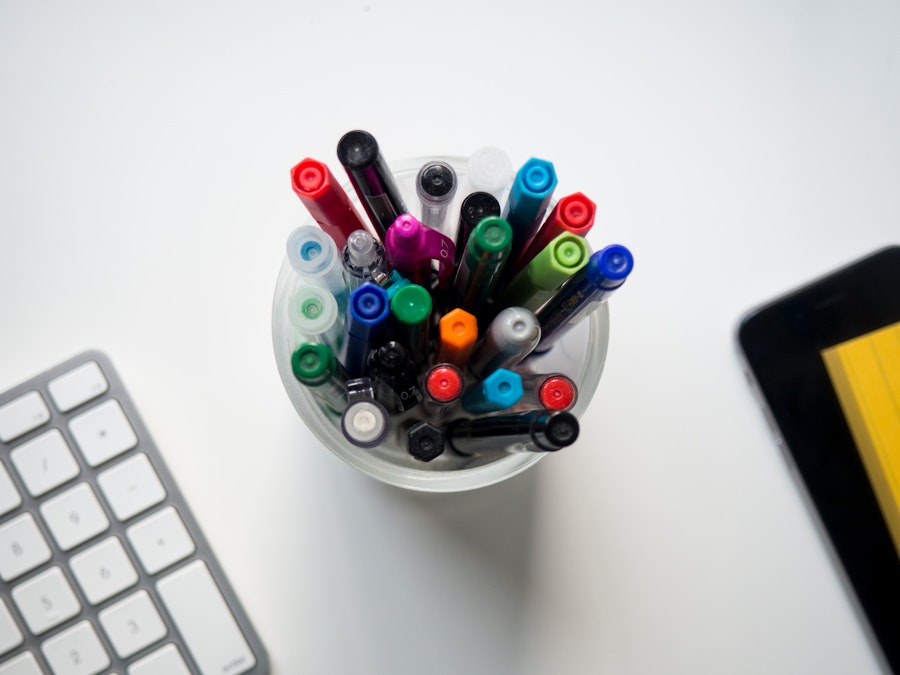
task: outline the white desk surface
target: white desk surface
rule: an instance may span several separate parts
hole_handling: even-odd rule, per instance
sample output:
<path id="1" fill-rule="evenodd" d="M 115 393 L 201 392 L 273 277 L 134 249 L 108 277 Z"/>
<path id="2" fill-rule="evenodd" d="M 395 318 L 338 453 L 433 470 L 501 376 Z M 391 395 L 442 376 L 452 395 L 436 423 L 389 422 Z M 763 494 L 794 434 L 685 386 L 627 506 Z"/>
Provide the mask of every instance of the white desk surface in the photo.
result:
<path id="1" fill-rule="evenodd" d="M 385 674 L 704 673 L 876 673 L 879 666 L 740 370 L 734 339 L 736 323 L 747 309 L 900 236 L 900 6 L 893 2 L 494 2 L 334 2 L 165 2 L 0 3 L 0 388 L 5 389 L 88 347 L 109 352 L 270 652 L 274 673 Z M 584 190 L 600 205 L 591 244 L 626 243 L 637 256 L 634 276 L 611 301 L 612 335 L 606 371 L 582 426 L 583 442 L 503 484 L 471 493 L 437 496 L 392 489 L 356 472 L 319 445 L 296 416 L 278 378 L 271 347 L 270 305 L 287 234 L 307 216 L 289 185 L 289 168 L 305 155 L 335 162 L 336 139 L 354 127 L 372 131 L 389 160 L 433 154 L 465 155 L 483 145 L 501 146 L 517 165 L 533 155 L 554 161 L 563 191 Z"/>

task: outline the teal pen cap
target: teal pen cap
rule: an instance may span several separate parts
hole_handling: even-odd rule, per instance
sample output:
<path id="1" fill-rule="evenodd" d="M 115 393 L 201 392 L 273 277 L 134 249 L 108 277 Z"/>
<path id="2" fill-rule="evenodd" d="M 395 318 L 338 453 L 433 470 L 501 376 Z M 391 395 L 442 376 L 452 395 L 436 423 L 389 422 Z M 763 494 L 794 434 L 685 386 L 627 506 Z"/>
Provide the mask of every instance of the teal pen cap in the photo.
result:
<path id="1" fill-rule="evenodd" d="M 500 367 L 464 393 L 462 400 L 462 408 L 468 413 L 484 413 L 495 412 L 508 409 L 517 403 L 524 393 L 521 376 L 514 372 Z"/>

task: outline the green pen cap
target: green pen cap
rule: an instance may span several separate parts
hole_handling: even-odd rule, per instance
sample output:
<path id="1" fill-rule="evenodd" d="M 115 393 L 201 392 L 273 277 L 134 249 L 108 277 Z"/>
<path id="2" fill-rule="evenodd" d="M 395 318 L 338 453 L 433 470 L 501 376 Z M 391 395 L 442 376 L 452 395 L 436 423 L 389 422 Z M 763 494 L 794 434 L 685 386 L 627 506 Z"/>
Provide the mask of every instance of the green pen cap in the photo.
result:
<path id="1" fill-rule="evenodd" d="M 410 283 L 399 289 L 390 301 L 391 312 L 397 320 L 404 324 L 411 325 L 417 325 L 427 320 L 432 311 L 432 299 L 430 293 L 422 286 Z"/>
<path id="2" fill-rule="evenodd" d="M 590 256 L 590 249 L 585 239 L 570 233 L 563 233 L 551 240 L 549 244 L 534 257 L 527 267 L 527 274 L 533 284 L 539 288 L 547 290 L 555 289 L 565 280 L 587 264 Z"/>
<path id="3" fill-rule="evenodd" d="M 294 375 L 302 384 L 312 387 L 319 386 L 329 381 L 337 371 L 337 361 L 331 349 L 326 345 L 319 343 L 305 343 L 292 353 L 291 364 Z"/>
<path id="4" fill-rule="evenodd" d="M 471 232 L 466 250 L 469 265 L 474 265 L 481 261 L 497 263 L 507 258 L 511 250 L 513 238 L 512 228 L 507 221 L 499 217 L 492 216 L 482 219 L 477 226 Z"/>

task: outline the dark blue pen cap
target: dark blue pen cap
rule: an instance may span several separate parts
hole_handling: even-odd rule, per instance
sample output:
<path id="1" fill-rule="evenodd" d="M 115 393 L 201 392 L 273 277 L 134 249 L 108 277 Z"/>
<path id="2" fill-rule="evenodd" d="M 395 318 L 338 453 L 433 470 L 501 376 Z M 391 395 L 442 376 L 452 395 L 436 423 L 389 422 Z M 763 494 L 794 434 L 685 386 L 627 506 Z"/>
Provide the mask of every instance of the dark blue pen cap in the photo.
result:
<path id="1" fill-rule="evenodd" d="M 615 288 L 622 284 L 631 272 L 633 268 L 633 257 L 630 251 L 624 246 L 616 244 L 612 244 L 591 255 L 587 265 L 587 273 L 589 281 L 598 288 Z"/>
<path id="2" fill-rule="evenodd" d="M 349 310 L 353 319 L 371 325 L 384 320 L 388 316 L 390 309 L 387 291 L 372 282 L 366 282 L 351 292 L 349 299 Z"/>

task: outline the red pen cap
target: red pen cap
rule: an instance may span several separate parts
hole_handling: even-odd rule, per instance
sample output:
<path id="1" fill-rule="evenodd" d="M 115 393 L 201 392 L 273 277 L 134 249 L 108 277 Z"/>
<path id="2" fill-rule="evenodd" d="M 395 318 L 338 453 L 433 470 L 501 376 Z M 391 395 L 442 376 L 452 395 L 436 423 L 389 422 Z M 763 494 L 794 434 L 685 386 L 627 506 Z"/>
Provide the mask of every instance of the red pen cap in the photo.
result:
<path id="1" fill-rule="evenodd" d="M 361 229 L 365 230 L 380 240 L 360 217 L 350 201 L 348 195 L 338 183 L 326 164 L 307 157 L 291 169 L 292 188 L 318 224 L 335 242 L 340 253 L 346 244 L 347 238 L 353 231 Z"/>
<path id="2" fill-rule="evenodd" d="M 463 380 L 461 370 L 452 364 L 437 364 L 428 371 L 425 378 L 425 389 L 429 397 L 438 403 L 451 403 L 460 397 L 463 392 Z"/>
<path id="3" fill-rule="evenodd" d="M 567 410 L 573 406 L 577 398 L 577 388 L 573 381 L 569 378 L 563 375 L 553 375 L 548 377 L 539 385 L 538 398 L 541 406 L 549 410 L 560 411 Z"/>

